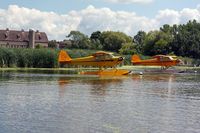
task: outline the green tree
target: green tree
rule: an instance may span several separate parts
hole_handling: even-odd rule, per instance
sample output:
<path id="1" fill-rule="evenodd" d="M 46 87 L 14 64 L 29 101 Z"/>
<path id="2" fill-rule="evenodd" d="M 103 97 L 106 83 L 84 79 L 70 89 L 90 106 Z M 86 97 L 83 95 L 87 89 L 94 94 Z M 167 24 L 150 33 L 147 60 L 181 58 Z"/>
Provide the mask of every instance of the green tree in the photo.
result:
<path id="1" fill-rule="evenodd" d="M 148 33 L 145 39 L 145 44 L 143 48 L 144 54 L 148 55 L 163 54 L 168 54 L 172 52 L 171 47 L 171 45 L 173 41 L 173 37 L 169 32 L 157 31 L 152 31 Z"/>
<path id="2" fill-rule="evenodd" d="M 56 40 L 52 40 L 48 42 L 48 47 L 51 48 L 57 48 L 57 41 Z"/>
<path id="3" fill-rule="evenodd" d="M 93 32 L 90 37 L 91 40 L 99 40 L 101 36 L 101 32 L 99 31 L 95 31 L 97 32 Z"/>
<path id="4" fill-rule="evenodd" d="M 175 53 L 176 54 L 182 56 L 190 57 L 199 59 L 200 57 L 200 23 L 196 23 L 198 22 L 195 20 L 191 21 L 190 20 L 187 24 L 179 25 L 176 30 L 176 34 L 175 34 L 173 43 L 172 48 Z"/>
<path id="5" fill-rule="evenodd" d="M 89 49 L 93 46 L 91 46 L 92 44 L 89 38 L 84 34 L 79 31 L 71 31 L 69 35 L 67 37 L 72 39 L 73 43 L 72 44 L 72 48 Z"/>
<path id="6" fill-rule="evenodd" d="M 134 37 L 134 38 L 133 42 L 137 45 L 136 46 L 137 53 L 143 53 L 143 50 L 142 52 L 144 45 L 146 36 L 146 32 L 142 31 L 139 31 Z"/>
<path id="7" fill-rule="evenodd" d="M 90 37 L 90 38 L 92 45 L 92 49 L 98 49 L 99 50 L 103 48 L 103 46 L 100 41 L 101 33 L 100 31 L 95 31 L 97 32 L 93 32 Z"/>
<path id="8" fill-rule="evenodd" d="M 137 53 L 136 46 L 137 48 L 137 45 L 132 43 L 127 43 L 123 44 L 121 49 L 119 51 L 120 54 L 127 55 L 132 55 Z"/>
<path id="9" fill-rule="evenodd" d="M 164 25 L 160 28 L 160 32 L 161 31 L 165 33 L 172 33 L 173 30 L 171 29 L 173 29 L 170 25 L 166 24 Z"/>
<path id="10" fill-rule="evenodd" d="M 102 32 L 100 39 L 102 46 L 103 44 L 103 49 L 105 50 L 118 52 L 119 50 L 120 48 L 121 50 L 122 44 L 126 43 L 130 43 L 132 42 L 132 38 L 121 32 L 105 31 L 106 32 Z"/>

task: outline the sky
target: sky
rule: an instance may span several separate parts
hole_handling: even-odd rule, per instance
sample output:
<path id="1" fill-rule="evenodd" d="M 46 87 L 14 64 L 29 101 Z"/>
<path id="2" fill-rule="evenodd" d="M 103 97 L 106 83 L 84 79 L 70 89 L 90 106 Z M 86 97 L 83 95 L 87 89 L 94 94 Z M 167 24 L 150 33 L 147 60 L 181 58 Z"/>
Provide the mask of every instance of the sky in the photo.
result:
<path id="1" fill-rule="evenodd" d="M 200 23 L 200 0 L 56 0 L 0 0 L 0 29 L 5 29 L 7 28 L 15 30 L 22 30 L 20 29 L 28 30 L 30 29 L 42 31 L 47 33 L 49 40 L 61 40 L 66 39 L 66 36 L 73 30 L 78 30 L 87 35 L 90 36 L 92 32 L 98 31 L 120 31 L 125 33 L 133 37 L 137 32 L 141 30 L 146 32 L 159 29 L 162 25 L 167 24 L 173 25 L 174 24 L 182 24 L 186 23 L 190 20 L 196 19 Z"/>

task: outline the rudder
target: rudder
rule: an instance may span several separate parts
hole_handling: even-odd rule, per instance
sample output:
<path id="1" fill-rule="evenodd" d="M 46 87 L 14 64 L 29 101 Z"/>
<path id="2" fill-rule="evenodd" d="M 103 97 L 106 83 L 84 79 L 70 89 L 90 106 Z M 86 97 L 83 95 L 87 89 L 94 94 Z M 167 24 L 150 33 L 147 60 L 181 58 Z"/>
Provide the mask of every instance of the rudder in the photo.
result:
<path id="1" fill-rule="evenodd" d="M 137 55 L 133 55 L 131 59 L 132 64 L 134 62 L 140 62 L 141 60 L 139 56 Z"/>
<path id="2" fill-rule="evenodd" d="M 66 51 L 62 50 L 59 52 L 59 56 L 58 59 L 59 63 L 71 62 L 70 61 L 72 60 L 69 55 L 68 55 Z"/>

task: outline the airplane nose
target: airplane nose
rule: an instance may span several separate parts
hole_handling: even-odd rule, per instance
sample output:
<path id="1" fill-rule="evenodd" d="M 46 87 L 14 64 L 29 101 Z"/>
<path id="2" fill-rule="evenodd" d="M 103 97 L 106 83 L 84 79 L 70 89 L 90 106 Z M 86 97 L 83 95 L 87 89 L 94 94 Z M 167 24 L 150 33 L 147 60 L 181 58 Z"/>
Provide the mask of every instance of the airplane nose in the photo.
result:
<path id="1" fill-rule="evenodd" d="M 125 59 L 123 57 L 119 57 L 118 60 L 119 61 L 123 61 Z"/>

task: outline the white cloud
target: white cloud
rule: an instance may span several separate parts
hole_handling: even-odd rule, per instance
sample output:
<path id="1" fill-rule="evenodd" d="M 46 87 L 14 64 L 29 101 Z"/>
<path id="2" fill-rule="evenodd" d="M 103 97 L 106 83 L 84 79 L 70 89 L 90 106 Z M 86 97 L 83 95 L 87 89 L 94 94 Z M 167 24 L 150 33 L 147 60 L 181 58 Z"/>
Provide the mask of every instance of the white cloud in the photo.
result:
<path id="1" fill-rule="evenodd" d="M 191 19 L 196 19 L 199 23 L 200 19 L 200 5 L 195 9 L 186 8 L 179 11 L 167 9 L 159 11 L 155 18 L 149 18 L 144 16 L 140 16 L 133 12 L 119 11 L 113 11 L 108 8 L 96 8 L 92 6 L 88 6 L 88 7 L 82 10 L 78 11 L 71 11 L 67 13 L 62 15 L 52 12 L 43 12 L 39 10 L 26 8 L 15 5 L 11 5 L 6 9 L 0 9 L 0 29 L 4 29 L 8 27 L 10 29 L 16 29 L 18 30 L 23 29 L 27 30 L 32 29 L 43 31 L 47 33 L 50 40 L 55 39 L 61 40 L 65 39 L 65 36 L 68 35 L 71 30 L 78 30 L 84 33 L 89 35 L 93 32 L 98 30 L 103 31 L 108 30 L 125 32 L 127 34 L 132 36 L 136 34 L 140 30 L 148 31 L 157 29 L 164 24 L 171 24 L 169 25 L 176 24 L 185 23 Z"/>
<path id="2" fill-rule="evenodd" d="M 128 4 L 132 4 L 136 3 L 145 4 L 153 2 L 153 0 L 103 0 L 106 1 L 114 3 L 121 3 Z"/>
<path id="3" fill-rule="evenodd" d="M 157 20 L 155 21 L 159 23 L 159 25 L 168 24 L 170 25 L 175 24 L 179 24 L 180 22 L 180 13 L 178 11 L 167 9 L 159 11 L 155 18 Z"/>
<path id="4" fill-rule="evenodd" d="M 97 30 L 107 30 L 118 31 L 122 31 L 130 35 L 132 35 L 136 33 L 138 31 L 142 29 L 147 30 L 154 29 L 156 24 L 151 20 L 145 17 L 138 16 L 134 13 L 127 12 L 121 11 L 116 11 L 118 12 L 113 11 L 108 8 L 97 9 L 92 6 L 89 6 L 89 7 L 84 10 L 83 9 L 80 13 L 80 16 L 84 16 L 81 21 L 78 27 L 79 30 L 82 31 L 86 31 L 84 32 L 88 34 L 90 33 Z"/>
<path id="5" fill-rule="evenodd" d="M 200 19 L 200 11 L 199 13 L 200 10 L 196 9 L 192 9 L 187 8 L 183 9 L 180 13 L 181 19 L 181 23 L 185 23 L 189 21 L 190 20 L 196 19 L 198 22 Z"/>

